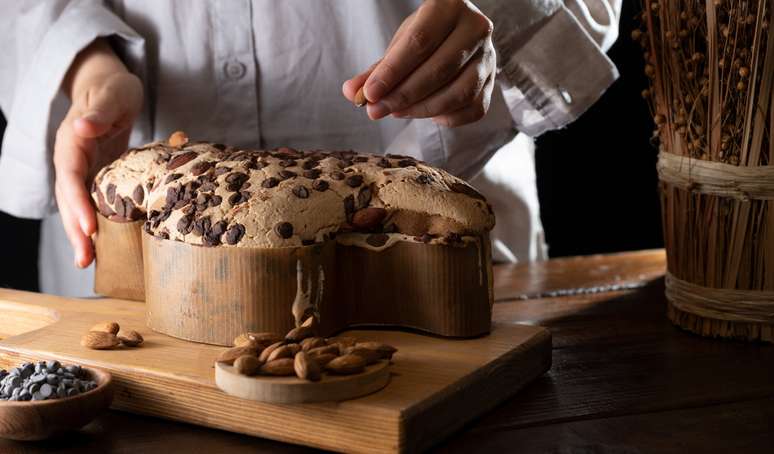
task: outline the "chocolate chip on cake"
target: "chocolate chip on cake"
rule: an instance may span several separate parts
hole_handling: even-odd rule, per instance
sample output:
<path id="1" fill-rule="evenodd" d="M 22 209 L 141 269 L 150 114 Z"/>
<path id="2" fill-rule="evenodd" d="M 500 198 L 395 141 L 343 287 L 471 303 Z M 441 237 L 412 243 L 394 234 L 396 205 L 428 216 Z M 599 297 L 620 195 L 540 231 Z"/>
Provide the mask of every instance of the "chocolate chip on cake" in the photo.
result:
<path id="1" fill-rule="evenodd" d="M 135 188 L 133 192 L 132 197 L 136 204 L 141 205 L 144 199 L 144 192 L 143 188 L 141 184 L 138 184 Z"/>
<path id="2" fill-rule="evenodd" d="M 416 177 L 416 181 L 420 184 L 428 184 L 432 182 L 432 177 L 426 174 L 421 174 Z"/>
<path id="3" fill-rule="evenodd" d="M 322 192 L 326 191 L 329 187 L 329 183 L 327 181 L 317 179 L 319 180 L 315 180 L 312 184 L 312 188 L 318 192 Z"/>
<path id="4" fill-rule="evenodd" d="M 186 215 L 181 217 L 178 221 L 177 225 L 177 229 L 181 234 L 186 235 L 190 233 L 193 229 L 194 225 L 193 224 L 193 217 L 190 215 Z"/>
<path id="5" fill-rule="evenodd" d="M 116 186 L 112 183 L 107 184 L 106 193 L 106 199 L 108 203 L 113 204 L 115 201 L 116 190 Z"/>
<path id="6" fill-rule="evenodd" d="M 302 185 L 298 185 L 293 188 L 292 191 L 295 196 L 299 198 L 305 199 L 309 197 L 309 191 L 306 187 Z"/>
<path id="7" fill-rule="evenodd" d="M 204 217 L 198 219 L 194 221 L 194 227 L 193 225 L 192 233 L 197 236 L 202 236 L 205 232 L 210 230 L 211 224 L 211 219 L 208 217 Z"/>
<path id="8" fill-rule="evenodd" d="M 192 175 L 197 176 L 203 174 L 213 167 L 214 163 L 211 161 L 201 161 L 196 163 L 192 166 L 191 171 Z"/>
<path id="9" fill-rule="evenodd" d="M 167 170 L 173 170 L 181 166 L 186 164 L 198 156 L 197 152 L 189 151 L 176 156 L 167 164 Z"/>
<path id="10" fill-rule="evenodd" d="M 355 209 L 355 203 L 354 196 L 350 194 L 346 197 L 343 200 L 344 207 L 346 216 L 347 216 L 347 220 L 350 221 L 351 220 L 351 216 Z"/>
<path id="11" fill-rule="evenodd" d="M 372 192 L 370 187 L 362 187 L 358 193 L 357 200 L 357 206 L 362 208 L 366 206 L 370 203 L 372 196 Z"/>
<path id="12" fill-rule="evenodd" d="M 242 192 L 236 192 L 230 195 L 228 200 L 231 205 L 235 206 L 248 200 L 249 198 L 249 192 L 245 191 L 240 191 Z"/>
<path id="13" fill-rule="evenodd" d="M 368 162 L 368 160 L 369 158 L 365 156 L 358 156 L 353 158 L 353 161 L 357 163 L 361 163 Z"/>
<path id="14" fill-rule="evenodd" d="M 313 159 L 309 159 L 305 161 L 304 161 L 302 165 L 302 169 L 306 170 L 310 170 L 315 168 L 319 166 L 319 161 Z"/>
<path id="15" fill-rule="evenodd" d="M 231 245 L 235 245 L 241 240 L 245 233 L 245 227 L 241 224 L 235 224 L 228 228 L 225 234 L 225 240 L 227 244 Z"/>
<path id="16" fill-rule="evenodd" d="M 345 178 L 345 174 L 343 172 L 339 171 L 334 171 L 330 175 L 333 180 L 342 180 Z"/>
<path id="17" fill-rule="evenodd" d="M 176 180 L 182 177 L 184 175 L 180 173 L 174 173 L 167 175 L 167 176 L 164 181 L 165 184 L 171 183 L 171 182 Z"/>
<path id="18" fill-rule="evenodd" d="M 269 177 L 263 181 L 261 185 L 264 188 L 272 188 L 276 187 L 279 183 L 278 179 L 273 177 Z"/>
<path id="19" fill-rule="evenodd" d="M 276 224 L 274 228 L 274 232 L 280 237 L 284 239 L 287 239 L 293 236 L 293 225 L 288 222 L 281 222 Z"/>
<path id="20" fill-rule="evenodd" d="M 363 182 L 363 176 L 359 174 L 355 174 L 350 176 L 346 178 L 346 184 L 351 187 L 355 188 L 360 186 Z"/>
<path id="21" fill-rule="evenodd" d="M 388 168 L 392 167 L 392 166 L 389 160 L 385 158 L 380 158 L 378 162 L 377 160 L 377 166 L 384 168 Z"/>
<path id="22" fill-rule="evenodd" d="M 291 171 L 287 170 L 283 170 L 279 172 L 279 176 L 284 180 L 290 179 L 295 177 L 298 175 L 297 174 Z"/>
<path id="23" fill-rule="evenodd" d="M 389 235 L 382 233 L 375 234 L 371 234 L 366 237 L 366 243 L 374 247 L 380 247 L 384 245 L 389 239 Z"/>
<path id="24" fill-rule="evenodd" d="M 209 199 L 208 204 L 210 207 L 214 207 L 219 206 L 222 202 L 222 197 L 218 195 L 214 195 L 210 198 Z"/>
<path id="25" fill-rule="evenodd" d="M 216 167 L 214 173 L 215 176 L 219 176 L 227 173 L 233 170 L 232 169 L 232 168 L 226 166 L 222 166 L 220 167 Z"/>
<path id="26" fill-rule="evenodd" d="M 318 178 L 321 174 L 321 170 L 317 169 L 312 169 L 308 170 L 305 170 L 302 175 L 306 178 L 310 179 L 314 179 Z"/>
<path id="27" fill-rule="evenodd" d="M 416 164 L 416 162 L 412 159 L 402 159 L 398 161 L 398 166 L 400 167 L 404 167 L 415 166 Z"/>
<path id="28" fill-rule="evenodd" d="M 225 178 L 227 185 L 226 189 L 232 192 L 240 190 L 245 183 L 249 178 L 247 174 L 240 172 L 235 172 L 227 175 Z"/>

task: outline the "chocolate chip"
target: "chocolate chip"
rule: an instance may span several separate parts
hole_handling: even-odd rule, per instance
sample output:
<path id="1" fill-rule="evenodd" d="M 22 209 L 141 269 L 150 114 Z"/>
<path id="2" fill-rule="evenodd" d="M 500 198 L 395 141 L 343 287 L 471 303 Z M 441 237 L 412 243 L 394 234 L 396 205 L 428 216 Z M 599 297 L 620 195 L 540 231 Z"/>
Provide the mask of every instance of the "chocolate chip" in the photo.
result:
<path id="1" fill-rule="evenodd" d="M 384 245 L 388 241 L 389 237 L 387 234 L 381 233 L 371 234 L 366 237 L 366 243 L 374 247 L 380 247 Z"/>
<path id="2" fill-rule="evenodd" d="M 428 233 L 425 233 L 419 237 L 414 238 L 424 243 L 429 243 L 434 237 L 435 236 Z"/>
<path id="3" fill-rule="evenodd" d="M 199 189 L 203 192 L 211 192 L 215 190 L 217 186 L 218 185 L 214 183 L 209 181 L 204 181 L 206 182 L 203 182 Z"/>
<path id="4" fill-rule="evenodd" d="M 298 185 L 300 186 L 295 186 L 292 190 L 293 194 L 297 197 L 303 199 L 305 199 L 309 197 L 309 193 L 308 189 L 304 186 L 302 185 Z"/>
<path id="5" fill-rule="evenodd" d="M 370 202 L 372 197 L 372 192 L 370 187 L 364 187 L 359 190 L 357 201 L 357 207 L 363 207 L 367 206 Z"/>
<path id="6" fill-rule="evenodd" d="M 339 171 L 335 171 L 331 173 L 331 178 L 335 180 L 343 180 L 345 177 L 344 173 Z"/>
<path id="7" fill-rule="evenodd" d="M 305 246 L 307 246 L 315 244 L 315 240 L 313 239 L 303 239 L 302 241 L 302 245 Z"/>
<path id="8" fill-rule="evenodd" d="M 448 234 L 445 237 L 446 242 L 452 244 L 459 243 L 463 240 L 459 234 L 453 232 Z"/>
<path id="9" fill-rule="evenodd" d="M 351 220 L 351 216 L 355 209 L 355 205 L 354 196 L 350 194 L 351 195 L 349 195 L 343 199 L 343 201 L 345 212 L 348 221 Z"/>
<path id="10" fill-rule="evenodd" d="M 353 158 L 353 161 L 357 163 L 361 163 L 368 162 L 369 158 L 365 156 L 357 156 Z"/>
<path id="11" fill-rule="evenodd" d="M 218 143 L 215 143 L 211 145 L 212 147 L 222 151 L 226 149 L 227 148 L 226 145 Z"/>
<path id="12" fill-rule="evenodd" d="M 363 182 L 363 176 L 358 174 L 355 174 L 350 176 L 346 178 L 346 184 L 351 187 L 354 188 L 359 187 Z"/>
<path id="13" fill-rule="evenodd" d="M 192 166 L 191 172 L 194 176 L 198 176 L 206 172 L 214 166 L 214 162 L 210 161 L 200 161 Z"/>
<path id="14" fill-rule="evenodd" d="M 377 166 L 385 168 L 389 168 L 392 167 L 392 166 L 389 160 L 385 158 L 381 158 L 377 163 Z"/>
<path id="15" fill-rule="evenodd" d="M 202 236 L 205 232 L 210 230 L 211 222 L 210 217 L 203 217 L 196 220 L 193 227 L 192 231 L 194 235 L 198 236 Z"/>
<path id="16" fill-rule="evenodd" d="M 292 159 L 287 159 L 289 160 L 283 160 L 279 162 L 279 165 L 284 168 L 291 167 L 293 167 L 297 165 L 297 163 L 296 161 Z"/>
<path id="17" fill-rule="evenodd" d="M 214 195 L 209 199 L 208 204 L 210 207 L 214 207 L 219 206 L 222 202 L 222 197 L 218 195 Z"/>
<path id="18" fill-rule="evenodd" d="M 116 187 L 113 183 L 109 183 L 107 186 L 106 191 L 106 198 L 108 203 L 113 204 L 115 200 L 116 191 Z"/>
<path id="19" fill-rule="evenodd" d="M 164 230 L 157 232 L 157 237 L 167 240 L 169 239 L 169 235 L 168 231 Z"/>
<path id="20" fill-rule="evenodd" d="M 295 177 L 298 175 L 297 174 L 291 171 L 285 170 L 283 170 L 279 172 L 279 176 L 284 180 L 290 179 Z"/>
<path id="21" fill-rule="evenodd" d="M 241 240 L 245 233 L 245 227 L 242 225 L 237 223 L 228 228 L 225 234 L 225 240 L 227 244 L 231 245 L 235 245 Z"/>
<path id="22" fill-rule="evenodd" d="M 137 205 L 141 205 L 144 199 L 144 192 L 143 188 L 141 184 L 138 184 L 135 188 L 133 192 L 132 196 Z"/>
<path id="23" fill-rule="evenodd" d="M 229 172 L 232 170 L 230 167 L 222 166 L 220 167 L 216 167 L 214 173 L 215 176 L 219 176 Z"/>
<path id="24" fill-rule="evenodd" d="M 220 237 L 226 231 L 227 227 L 227 222 L 223 220 L 217 222 L 211 227 L 210 232 L 213 236 Z"/>
<path id="25" fill-rule="evenodd" d="M 318 178 L 321 174 L 321 170 L 317 169 L 312 169 L 308 170 L 305 170 L 302 175 L 306 178 L 310 179 L 314 179 Z"/>
<path id="26" fill-rule="evenodd" d="M 338 167 L 342 169 L 349 167 L 353 165 L 353 161 L 351 160 L 340 160 L 338 163 Z"/>
<path id="27" fill-rule="evenodd" d="M 428 184 L 432 182 L 434 180 L 429 175 L 423 174 L 421 174 L 416 177 L 416 181 L 420 184 Z"/>
<path id="28" fill-rule="evenodd" d="M 116 197 L 114 201 L 114 205 L 116 214 L 120 217 L 122 218 L 126 218 L 126 210 L 123 199 L 120 197 Z"/>
<path id="29" fill-rule="evenodd" d="M 319 180 L 315 180 L 312 184 L 312 188 L 317 191 L 322 192 L 326 191 L 329 187 L 329 183 L 327 181 L 317 179 Z"/>
<path id="30" fill-rule="evenodd" d="M 226 189 L 231 192 L 238 191 L 249 178 L 247 174 L 239 172 L 229 173 L 225 178 L 225 180 L 228 184 Z"/>
<path id="31" fill-rule="evenodd" d="M 167 165 L 167 170 L 173 170 L 189 162 L 198 156 L 197 152 L 189 151 L 190 152 L 183 153 L 179 155 L 174 157 Z"/>
<path id="32" fill-rule="evenodd" d="M 132 221 L 141 219 L 143 216 L 143 211 L 137 208 L 130 197 L 124 197 L 123 202 L 124 200 L 125 217 Z"/>
<path id="33" fill-rule="evenodd" d="M 190 234 L 194 227 L 193 222 L 193 217 L 190 215 L 185 215 L 180 218 L 177 223 L 176 227 L 179 232 L 184 235 Z"/>
<path id="34" fill-rule="evenodd" d="M 319 161 L 313 159 L 309 159 L 309 160 L 304 161 L 302 165 L 302 169 L 306 170 L 310 170 L 315 168 L 319 166 Z"/>
<path id="35" fill-rule="evenodd" d="M 288 222 L 281 222 L 276 224 L 274 228 L 274 232 L 280 237 L 284 239 L 287 239 L 293 236 L 293 225 Z"/>
<path id="36" fill-rule="evenodd" d="M 236 192 L 231 195 L 228 200 L 231 205 L 235 206 L 248 200 L 249 198 L 249 192 L 243 191 L 241 192 Z"/>
<path id="37" fill-rule="evenodd" d="M 279 180 L 277 178 L 271 177 L 266 178 L 261 184 L 263 188 L 271 188 L 275 187 L 279 184 Z"/>
<path id="38" fill-rule="evenodd" d="M 412 159 L 402 159 L 398 161 L 398 165 L 399 167 L 403 167 L 416 166 L 416 162 Z"/>
<path id="39" fill-rule="evenodd" d="M 180 173 L 171 173 L 173 174 L 169 174 L 165 179 L 164 183 L 167 184 L 180 178 L 184 175 Z"/>
<path id="40" fill-rule="evenodd" d="M 464 194 L 476 199 L 485 200 L 484 196 L 470 186 L 463 183 L 455 182 L 450 185 L 450 189 L 455 192 Z"/>

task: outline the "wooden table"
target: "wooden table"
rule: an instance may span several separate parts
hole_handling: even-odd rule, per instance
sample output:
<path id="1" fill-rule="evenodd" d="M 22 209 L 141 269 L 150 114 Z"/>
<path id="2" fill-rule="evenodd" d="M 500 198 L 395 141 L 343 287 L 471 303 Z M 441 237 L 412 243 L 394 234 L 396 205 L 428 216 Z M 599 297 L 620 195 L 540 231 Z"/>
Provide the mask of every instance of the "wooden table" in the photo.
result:
<path id="1" fill-rule="evenodd" d="M 550 328 L 554 337 L 553 367 L 551 371 L 507 402 L 436 447 L 442 452 L 506 452 L 609 453 L 670 452 L 685 454 L 695 452 L 774 452 L 774 346 L 705 339 L 680 331 L 666 320 L 663 281 L 664 251 L 639 252 L 555 260 L 533 265 L 499 266 L 496 270 L 496 313 L 516 322 L 539 324 Z M 266 440 L 118 412 L 109 412 L 80 432 L 61 439 L 37 443 L 0 442 L 0 453 L 66 452 L 132 452 L 306 452 L 310 449 Z"/>

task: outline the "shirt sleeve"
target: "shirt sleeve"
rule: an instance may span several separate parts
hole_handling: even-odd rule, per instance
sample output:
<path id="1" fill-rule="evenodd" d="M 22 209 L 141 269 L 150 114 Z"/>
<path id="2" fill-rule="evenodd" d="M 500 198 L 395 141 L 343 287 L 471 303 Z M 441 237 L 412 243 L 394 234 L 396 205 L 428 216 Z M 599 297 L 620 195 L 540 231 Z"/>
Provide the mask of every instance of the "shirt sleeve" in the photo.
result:
<path id="1" fill-rule="evenodd" d="M 99 37 L 109 37 L 117 50 L 132 71 L 143 73 L 144 40 L 100 2 L 91 0 L 48 0 L 43 2 L 0 0 L 0 40 L 5 47 L 0 66 L 0 106 L 7 120 L 0 158 L 0 209 L 18 217 L 41 218 L 54 211 L 52 154 L 55 132 L 67 108 L 67 103 L 60 91 L 62 80 L 77 54 Z"/>
<path id="2" fill-rule="evenodd" d="M 498 81 L 509 109 L 517 128 L 528 135 L 535 137 L 549 130 L 561 128 L 575 120 L 591 106 L 618 77 L 617 69 L 605 53 L 617 37 L 621 0 L 482 0 L 475 3 L 494 23 L 493 41 L 498 54 Z"/>

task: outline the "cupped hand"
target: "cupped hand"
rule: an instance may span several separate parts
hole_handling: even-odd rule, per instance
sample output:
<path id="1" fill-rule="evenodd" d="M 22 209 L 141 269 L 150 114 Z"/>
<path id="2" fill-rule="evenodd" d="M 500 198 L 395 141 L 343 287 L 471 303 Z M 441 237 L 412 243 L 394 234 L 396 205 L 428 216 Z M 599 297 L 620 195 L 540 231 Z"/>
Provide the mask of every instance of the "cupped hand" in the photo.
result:
<path id="1" fill-rule="evenodd" d="M 129 72 L 122 71 L 95 74 L 77 84 L 71 94 L 72 104 L 65 118 L 57 130 L 53 157 L 55 170 L 55 196 L 66 234 L 74 250 L 76 267 L 86 267 L 93 261 L 94 254 L 90 236 L 96 232 L 96 218 L 87 187 L 87 183 L 99 166 L 114 158 L 127 149 L 131 128 L 142 106 L 143 90 L 140 80 Z"/>
<path id="2" fill-rule="evenodd" d="M 431 118 L 438 124 L 453 127 L 475 122 L 483 117 L 488 110 L 496 73 L 496 55 L 492 40 L 493 23 L 468 0 L 427 0 L 402 23 L 392 40 L 384 56 L 367 70 L 344 83 L 342 90 L 345 97 L 354 102 L 357 91 L 363 86 L 369 118 L 376 120 L 391 115 L 401 118 Z"/>

